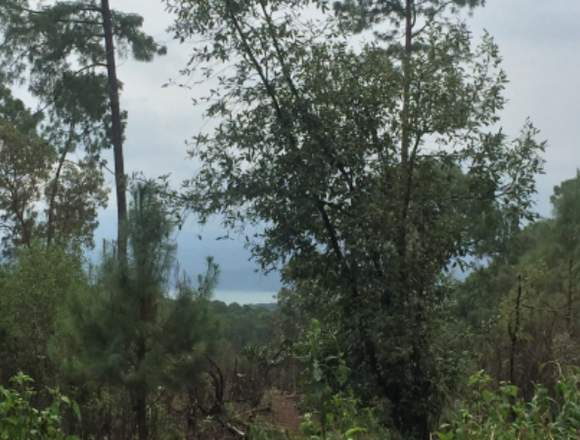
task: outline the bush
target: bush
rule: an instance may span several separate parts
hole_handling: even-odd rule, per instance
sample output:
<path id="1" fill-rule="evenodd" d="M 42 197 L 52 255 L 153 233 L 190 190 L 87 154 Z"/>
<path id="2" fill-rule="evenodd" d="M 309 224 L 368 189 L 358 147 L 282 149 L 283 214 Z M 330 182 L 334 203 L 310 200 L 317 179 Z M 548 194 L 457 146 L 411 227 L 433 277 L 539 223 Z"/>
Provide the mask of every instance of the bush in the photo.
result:
<path id="1" fill-rule="evenodd" d="M 390 437 L 381 425 L 373 410 L 364 406 L 354 396 L 348 385 L 350 370 L 347 366 L 335 335 L 322 327 L 319 321 L 313 320 L 301 342 L 296 345 L 295 349 L 303 367 L 302 382 L 306 392 L 305 405 L 307 411 L 304 415 L 300 430 L 310 440 L 327 439 L 346 439 L 377 438 L 386 439 Z"/>
<path id="2" fill-rule="evenodd" d="M 438 436 L 439 440 L 475 440 L 479 439 L 514 440 L 576 439 L 580 430 L 580 373 L 576 372 L 561 376 L 552 395 L 544 386 L 537 386 L 531 400 L 527 401 L 521 398 L 517 387 L 504 382 L 496 390 L 492 385 L 492 379 L 482 371 L 472 376 L 469 383 L 472 392 L 470 398 L 462 404 L 451 422 L 442 426 Z"/>
<path id="3" fill-rule="evenodd" d="M 33 380 L 24 374 L 20 373 L 10 380 L 14 387 L 8 389 L 0 386 L 0 440 L 76 440 L 76 437 L 67 435 L 61 430 L 63 413 L 70 409 L 80 418 L 80 414 L 77 405 L 72 401 L 55 389 L 48 390 L 51 397 L 51 403 L 43 409 L 34 408 L 32 401 L 37 395 L 32 386 Z"/>

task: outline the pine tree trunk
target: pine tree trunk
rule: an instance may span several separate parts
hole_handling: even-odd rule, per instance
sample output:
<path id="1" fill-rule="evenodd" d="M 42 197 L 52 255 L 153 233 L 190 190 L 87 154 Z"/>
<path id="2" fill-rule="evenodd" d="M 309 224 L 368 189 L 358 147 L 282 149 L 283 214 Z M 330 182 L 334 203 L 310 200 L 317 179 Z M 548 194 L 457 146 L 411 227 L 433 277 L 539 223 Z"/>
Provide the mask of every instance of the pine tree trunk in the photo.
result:
<path id="1" fill-rule="evenodd" d="M 57 168 L 50 193 L 50 197 L 48 205 L 47 233 L 46 238 L 46 243 L 47 247 L 51 247 L 55 232 L 55 206 L 56 196 L 58 195 L 60 179 L 62 171 L 70 145 L 68 141 L 60 156 Z"/>
<path id="2" fill-rule="evenodd" d="M 411 79 L 411 64 L 413 28 L 412 16 L 414 4 L 414 0 L 406 0 L 405 9 L 405 38 L 404 51 L 402 63 L 404 79 L 403 77 L 403 105 L 401 113 L 401 161 L 404 169 L 407 164 L 408 166 L 410 145 L 409 109 L 410 101 Z"/>
<path id="3" fill-rule="evenodd" d="M 120 262 L 125 262 L 127 253 L 127 243 L 126 224 L 127 212 L 126 189 L 126 180 L 124 166 L 123 143 L 123 131 L 120 106 L 119 93 L 119 87 L 116 69 L 115 52 L 113 37 L 113 29 L 112 16 L 109 4 L 109 0 L 101 0 L 101 10 L 105 42 L 107 72 L 108 76 L 109 96 L 111 115 L 111 141 L 113 145 L 114 154 L 115 176 L 117 207 L 118 232 L 117 237 L 117 254 Z"/>
<path id="4" fill-rule="evenodd" d="M 147 394 L 144 388 L 140 387 L 137 394 L 136 403 L 136 421 L 138 433 L 138 440 L 147 440 L 149 436 L 147 420 Z"/>
<path id="5" fill-rule="evenodd" d="M 566 309 L 567 307 L 566 318 L 566 325 L 568 334 L 572 336 L 573 328 L 573 294 L 573 259 L 570 257 L 568 267 L 568 283 L 567 302 Z"/>
<path id="6" fill-rule="evenodd" d="M 508 331 L 510 338 L 511 345 L 510 346 L 509 369 L 509 380 L 511 384 L 516 384 L 515 371 L 515 365 L 519 339 L 520 326 L 522 293 L 522 279 L 521 275 L 518 275 L 518 284 L 516 300 L 514 307 L 514 311 L 515 319 L 514 323 L 509 325 Z"/>

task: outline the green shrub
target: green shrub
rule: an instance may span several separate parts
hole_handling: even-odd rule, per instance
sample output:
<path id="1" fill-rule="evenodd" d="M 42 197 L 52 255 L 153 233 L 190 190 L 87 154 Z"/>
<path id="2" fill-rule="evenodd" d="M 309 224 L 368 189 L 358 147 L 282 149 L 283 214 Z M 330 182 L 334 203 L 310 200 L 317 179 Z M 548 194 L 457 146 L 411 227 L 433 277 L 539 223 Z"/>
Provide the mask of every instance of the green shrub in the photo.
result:
<path id="1" fill-rule="evenodd" d="M 552 396 L 544 386 L 537 386 L 533 398 L 528 401 L 521 398 L 518 387 L 503 382 L 496 390 L 492 385 L 492 379 L 482 371 L 470 377 L 471 395 L 467 401 L 463 402 L 450 423 L 443 425 L 438 435 L 439 440 L 474 440 L 481 439 L 514 440 L 577 439 L 580 431 L 580 374 L 576 372 L 561 377 Z"/>
<path id="2" fill-rule="evenodd" d="M 391 437 L 387 430 L 381 425 L 373 409 L 365 407 L 355 398 L 346 394 L 341 393 L 333 395 L 326 403 L 324 415 L 314 412 L 308 412 L 304 414 L 300 429 L 307 440 L 345 440 L 368 439 L 379 439 L 386 440 Z"/>
<path id="3" fill-rule="evenodd" d="M 72 401 L 55 389 L 48 390 L 51 397 L 51 403 L 42 409 L 35 408 L 31 403 L 37 394 L 32 387 L 33 380 L 21 372 L 10 380 L 14 388 L 5 388 L 0 386 L 0 440 L 76 440 L 77 437 L 66 435 L 61 429 L 63 412 L 70 409 L 80 418 L 80 414 L 77 405 Z"/>
<path id="4" fill-rule="evenodd" d="M 299 344 L 295 346 L 296 353 L 303 364 L 302 382 L 306 393 L 305 402 L 306 411 L 301 424 L 301 430 L 307 439 L 314 440 L 378 438 L 388 439 L 389 435 L 380 424 L 373 410 L 365 407 L 354 396 L 348 385 L 350 370 L 347 366 L 335 335 L 330 331 L 323 329 L 319 321 L 312 320 L 310 327 Z"/>

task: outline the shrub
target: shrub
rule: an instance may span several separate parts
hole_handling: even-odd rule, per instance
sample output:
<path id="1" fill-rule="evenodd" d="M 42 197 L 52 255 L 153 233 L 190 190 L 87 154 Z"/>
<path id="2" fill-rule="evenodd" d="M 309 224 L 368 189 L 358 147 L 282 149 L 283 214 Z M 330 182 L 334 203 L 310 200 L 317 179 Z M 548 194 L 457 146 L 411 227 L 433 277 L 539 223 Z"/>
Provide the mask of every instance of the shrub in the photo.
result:
<path id="1" fill-rule="evenodd" d="M 78 406 L 56 389 L 48 389 L 51 399 L 50 404 L 42 409 L 35 408 L 32 403 L 37 394 L 32 387 L 33 379 L 19 372 L 11 381 L 13 388 L 5 388 L 0 386 L 0 440 L 77 440 L 74 436 L 66 435 L 61 428 L 63 413 L 69 409 L 73 411 L 77 417 L 80 417 Z"/>
<path id="2" fill-rule="evenodd" d="M 315 440 L 377 438 L 386 439 L 390 437 L 381 425 L 373 410 L 362 405 L 349 388 L 348 381 L 350 370 L 347 366 L 335 335 L 322 327 L 319 321 L 313 320 L 301 342 L 296 345 L 295 350 L 303 365 L 302 381 L 306 392 L 305 405 L 306 409 L 301 426 L 301 430 L 308 439 Z"/>
<path id="3" fill-rule="evenodd" d="M 576 372 L 561 376 L 552 394 L 544 386 L 537 386 L 531 400 L 527 401 L 520 397 L 518 387 L 504 382 L 495 390 L 492 385 L 492 379 L 482 371 L 470 377 L 471 396 L 467 401 L 463 402 L 450 423 L 443 425 L 438 435 L 439 440 L 472 440 L 493 438 L 497 440 L 539 440 L 552 439 L 557 440 L 576 439 L 580 430 L 580 374 Z"/>

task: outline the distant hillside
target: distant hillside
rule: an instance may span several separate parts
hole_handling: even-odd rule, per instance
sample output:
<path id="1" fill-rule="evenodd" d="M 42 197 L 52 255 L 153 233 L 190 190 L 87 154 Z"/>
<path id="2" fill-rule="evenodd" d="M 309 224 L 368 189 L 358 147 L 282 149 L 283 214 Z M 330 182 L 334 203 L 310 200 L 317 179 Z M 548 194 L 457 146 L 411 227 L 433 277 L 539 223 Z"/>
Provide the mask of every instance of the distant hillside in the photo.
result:
<path id="1" fill-rule="evenodd" d="M 270 311 L 274 311 L 278 309 L 278 304 L 276 303 L 259 303 L 255 304 L 247 304 L 251 307 L 256 308 L 262 308 Z"/>

